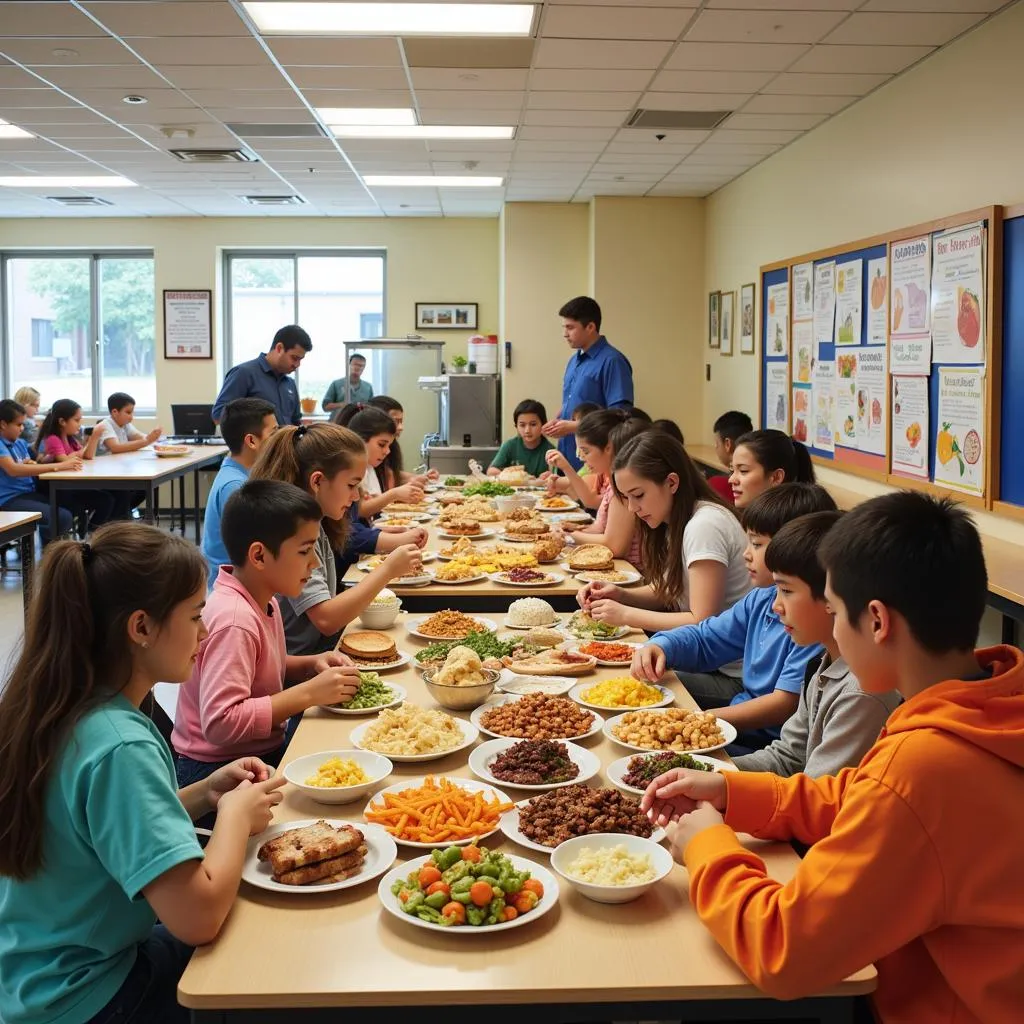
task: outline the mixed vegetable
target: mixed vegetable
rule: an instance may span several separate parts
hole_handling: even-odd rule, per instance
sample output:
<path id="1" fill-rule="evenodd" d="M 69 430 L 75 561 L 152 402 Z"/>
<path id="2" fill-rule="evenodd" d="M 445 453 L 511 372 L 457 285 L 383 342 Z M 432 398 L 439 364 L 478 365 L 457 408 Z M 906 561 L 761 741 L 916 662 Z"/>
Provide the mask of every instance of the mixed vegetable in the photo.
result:
<path id="1" fill-rule="evenodd" d="M 395 698 L 394 691 L 384 684 L 377 672 L 360 672 L 360 685 L 353 697 L 347 702 L 334 705 L 347 710 L 370 709 L 391 703 Z"/>
<path id="2" fill-rule="evenodd" d="M 448 476 L 443 480 L 443 485 L 447 487 L 460 487 L 464 482 L 462 478 L 457 476 Z"/>
<path id="3" fill-rule="evenodd" d="M 487 658 L 500 658 L 510 654 L 518 641 L 514 640 L 506 641 L 499 640 L 494 631 L 470 632 L 464 639 L 437 642 L 422 649 L 416 655 L 417 661 L 424 663 L 445 659 L 452 648 L 458 646 L 469 647 L 483 660 Z"/>
<path id="4" fill-rule="evenodd" d="M 711 765 L 693 758 L 689 754 L 665 751 L 654 755 L 639 755 L 631 758 L 627 765 L 627 769 L 622 780 L 626 785 L 636 788 L 646 788 L 652 781 L 671 769 L 682 768 L 712 773 L 714 769 Z"/>
<path id="5" fill-rule="evenodd" d="M 463 489 L 463 494 L 468 497 L 476 495 L 490 498 L 494 497 L 511 495 L 515 493 L 515 489 L 508 485 L 497 482 L 489 481 L 484 481 L 477 483 L 469 484 Z"/>

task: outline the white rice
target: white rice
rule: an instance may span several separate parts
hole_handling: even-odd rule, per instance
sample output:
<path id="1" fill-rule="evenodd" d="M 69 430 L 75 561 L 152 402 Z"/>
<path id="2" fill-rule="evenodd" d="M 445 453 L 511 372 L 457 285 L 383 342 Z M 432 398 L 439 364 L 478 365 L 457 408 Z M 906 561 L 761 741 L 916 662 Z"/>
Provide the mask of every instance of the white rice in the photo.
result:
<path id="1" fill-rule="evenodd" d="M 371 607 L 389 607 L 394 605 L 398 600 L 396 596 L 391 590 L 384 588 L 373 598 L 370 604 Z"/>
<path id="2" fill-rule="evenodd" d="M 539 598 L 529 597 L 513 601 L 510 605 L 506 617 L 508 624 L 522 626 L 545 626 L 551 624 L 555 617 L 554 608 L 547 602 Z"/>

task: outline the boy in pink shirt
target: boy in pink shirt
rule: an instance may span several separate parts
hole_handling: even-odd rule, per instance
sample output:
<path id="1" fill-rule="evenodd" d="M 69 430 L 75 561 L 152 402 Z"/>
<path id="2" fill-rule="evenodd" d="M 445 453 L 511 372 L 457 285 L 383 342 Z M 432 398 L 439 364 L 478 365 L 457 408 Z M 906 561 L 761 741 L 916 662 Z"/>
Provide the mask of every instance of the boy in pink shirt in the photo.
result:
<path id="1" fill-rule="evenodd" d="M 180 688 L 173 737 L 178 782 L 182 787 L 204 779 L 221 766 L 243 756 L 257 755 L 270 764 L 277 765 L 287 745 L 286 726 L 290 718 L 313 706 L 349 701 L 359 687 L 359 670 L 339 653 L 304 656 L 287 656 L 281 616 L 275 594 L 297 598 L 316 565 L 321 512 L 315 498 L 291 484 L 261 479 L 246 484 L 227 501 L 222 518 L 222 537 L 233 565 L 221 567 L 202 614 L 209 634 L 202 644 L 191 678 Z"/>

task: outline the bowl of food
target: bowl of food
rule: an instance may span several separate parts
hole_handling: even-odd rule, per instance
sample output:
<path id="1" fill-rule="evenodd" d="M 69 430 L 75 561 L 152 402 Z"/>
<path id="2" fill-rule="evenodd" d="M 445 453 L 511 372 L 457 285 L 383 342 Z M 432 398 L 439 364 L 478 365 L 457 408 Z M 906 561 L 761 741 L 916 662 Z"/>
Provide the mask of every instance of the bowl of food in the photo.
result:
<path id="1" fill-rule="evenodd" d="M 475 708 L 486 701 L 493 691 L 500 675 L 497 670 L 484 668 L 478 653 L 468 646 L 458 645 L 450 650 L 442 667 L 425 670 L 423 678 L 426 686 L 432 697 L 443 707 L 453 710 L 467 710 Z"/>
<path id="2" fill-rule="evenodd" d="M 393 764 L 387 757 L 367 751 L 351 749 L 313 753 L 296 759 L 283 766 L 283 773 L 288 782 L 320 803 L 329 804 L 349 803 L 367 795 L 377 783 L 389 776 L 393 770 Z"/>
<path id="3" fill-rule="evenodd" d="M 638 898 L 668 875 L 672 869 L 673 859 L 669 851 L 650 839 L 626 834 L 595 833 L 574 838 L 559 844 L 551 854 L 551 868 L 585 897 L 600 903 L 615 904 L 629 902 Z"/>
<path id="4" fill-rule="evenodd" d="M 530 509 L 534 508 L 538 499 L 536 495 L 525 492 L 517 492 L 516 494 L 505 496 L 499 496 L 494 498 L 494 503 L 499 514 L 506 515 L 513 510 L 521 508 Z"/>
<path id="5" fill-rule="evenodd" d="M 401 609 L 402 601 L 390 590 L 386 588 L 378 593 L 367 607 L 361 612 L 359 617 L 362 624 L 369 629 L 379 630 L 391 627 L 394 623 Z"/>

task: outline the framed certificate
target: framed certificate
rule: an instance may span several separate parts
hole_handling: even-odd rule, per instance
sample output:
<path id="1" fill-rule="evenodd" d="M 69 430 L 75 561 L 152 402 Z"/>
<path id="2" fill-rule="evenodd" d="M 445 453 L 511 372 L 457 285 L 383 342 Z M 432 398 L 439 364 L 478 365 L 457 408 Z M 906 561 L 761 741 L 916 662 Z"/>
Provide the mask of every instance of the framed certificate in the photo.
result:
<path id="1" fill-rule="evenodd" d="M 207 289 L 188 290 L 163 290 L 165 359 L 209 359 L 213 358 L 212 343 L 212 291 Z"/>

